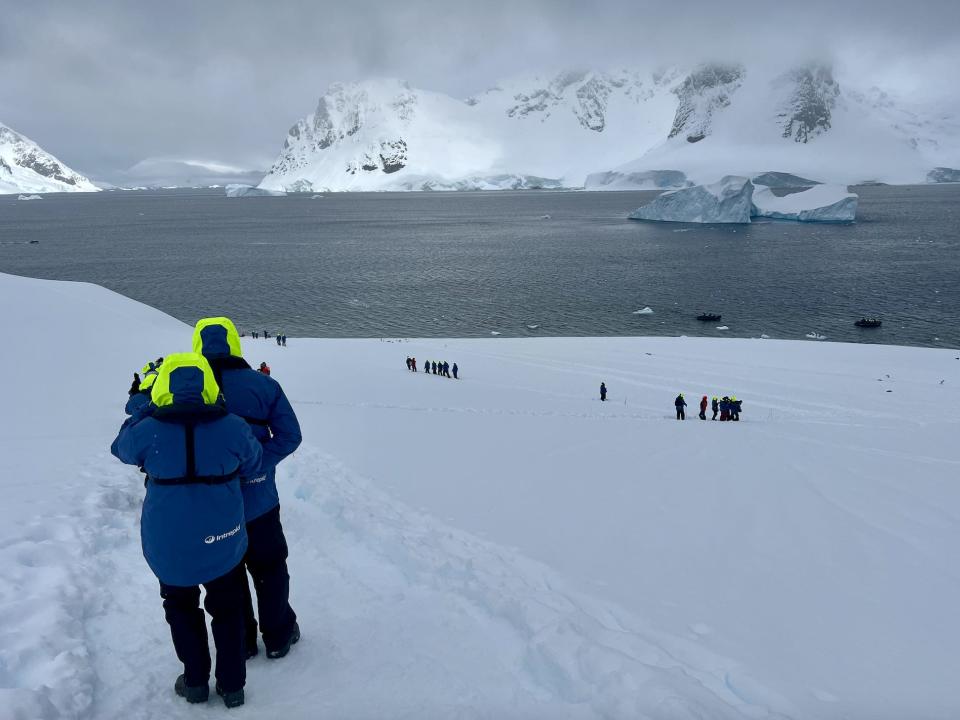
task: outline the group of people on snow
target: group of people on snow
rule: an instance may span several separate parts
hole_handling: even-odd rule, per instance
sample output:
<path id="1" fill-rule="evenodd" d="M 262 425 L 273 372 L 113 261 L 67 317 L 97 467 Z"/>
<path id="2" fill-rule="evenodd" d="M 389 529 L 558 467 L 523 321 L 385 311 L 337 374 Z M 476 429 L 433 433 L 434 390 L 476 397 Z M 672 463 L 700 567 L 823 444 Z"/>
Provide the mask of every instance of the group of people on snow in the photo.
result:
<path id="1" fill-rule="evenodd" d="M 718 420 L 718 411 L 720 421 L 739 421 L 742 402 L 735 397 L 724 396 L 721 400 L 714 396 L 709 404 L 712 411 L 712 420 Z M 685 420 L 685 409 L 687 402 L 681 392 L 675 399 L 674 403 L 677 420 Z M 708 397 L 704 395 L 700 402 L 699 413 L 698 417 L 702 420 L 707 420 Z M 600 389 L 600 401 L 606 401 L 608 393 L 605 382 L 601 382 Z"/>
<path id="2" fill-rule="evenodd" d="M 718 410 L 720 414 L 719 421 L 739 421 L 739 416 L 741 409 L 741 401 L 734 397 L 724 396 L 721 400 L 713 396 L 710 406 L 712 413 L 712 420 L 718 420 Z M 685 408 L 687 404 L 681 392 L 675 400 L 675 405 L 677 420 L 685 420 Z M 708 399 L 705 394 L 700 401 L 699 419 L 706 420 L 706 415 L 708 404 Z"/>
<path id="3" fill-rule="evenodd" d="M 251 331 L 251 337 L 254 339 L 270 339 L 269 331 L 265 330 L 261 332 L 257 331 Z M 279 332 L 274 335 L 277 345 L 285 347 L 287 343 L 287 335 Z M 246 337 L 246 332 L 240 333 L 240 337 Z"/>
<path id="4" fill-rule="evenodd" d="M 454 379 L 458 379 L 459 368 L 456 362 L 451 366 L 448 362 L 424 361 L 423 368 L 425 373 L 430 374 L 443 376 Z M 412 372 L 418 372 L 417 359 L 413 357 L 408 356 L 406 360 L 407 369 Z"/>
<path id="5" fill-rule="evenodd" d="M 284 658 L 301 636 L 297 618 L 289 602 L 288 547 L 280 520 L 279 498 L 275 478 L 277 465 L 299 447 L 302 437 L 299 422 L 280 385 L 265 372 L 254 371 L 242 357 L 239 333 L 227 317 L 200 319 L 193 332 L 192 352 L 175 353 L 145 365 L 128 392 L 127 417 L 110 449 L 115 456 L 145 473 L 145 496 L 141 513 L 141 535 L 144 558 L 159 581 L 164 613 L 183 672 L 174 683 L 174 692 L 191 704 L 208 701 L 211 664 L 205 616 L 200 606 L 200 585 L 206 590 L 203 606 L 212 618 L 212 633 L 216 651 L 215 690 L 229 709 L 244 704 L 246 661 L 258 654 L 258 632 L 270 660 Z M 254 612 L 247 574 L 253 579 L 259 617 Z"/>

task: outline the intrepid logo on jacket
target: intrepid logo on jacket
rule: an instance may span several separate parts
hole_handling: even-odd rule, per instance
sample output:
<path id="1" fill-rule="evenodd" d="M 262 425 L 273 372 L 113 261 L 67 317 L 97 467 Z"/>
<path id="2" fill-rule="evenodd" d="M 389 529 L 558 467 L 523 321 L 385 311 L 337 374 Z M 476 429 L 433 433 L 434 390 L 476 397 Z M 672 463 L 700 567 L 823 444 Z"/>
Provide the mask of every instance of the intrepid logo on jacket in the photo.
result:
<path id="1" fill-rule="evenodd" d="M 243 484 L 251 485 L 254 484 L 258 484 L 266 481 L 268 475 L 264 474 L 263 475 L 257 476 L 253 478 L 242 480 Z"/>
<path id="2" fill-rule="evenodd" d="M 239 532 L 241 526 L 239 523 L 235 528 L 225 533 L 217 535 L 213 535 L 207 536 L 204 540 L 205 544 L 211 544 L 231 537 L 235 535 Z"/>

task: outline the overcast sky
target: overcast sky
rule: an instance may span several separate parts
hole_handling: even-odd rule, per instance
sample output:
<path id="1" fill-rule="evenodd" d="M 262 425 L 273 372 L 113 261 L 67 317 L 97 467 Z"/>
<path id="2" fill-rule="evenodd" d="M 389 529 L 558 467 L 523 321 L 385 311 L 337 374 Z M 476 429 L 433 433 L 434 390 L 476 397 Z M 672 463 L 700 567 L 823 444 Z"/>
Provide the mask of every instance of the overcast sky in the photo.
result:
<path id="1" fill-rule="evenodd" d="M 404 78 L 413 85 L 465 97 L 513 74 L 576 67 L 648 66 L 713 59 L 755 60 L 824 58 L 836 63 L 841 74 L 922 100 L 958 94 L 956 72 L 960 65 L 960 0 L 871 0 L 799 0 L 791 2 L 731 0 L 507 1 L 402 0 L 398 1 L 168 0 L 161 2 L 0 0 L 0 121 L 28 135 L 72 167 L 101 180 L 122 180 L 124 171 L 147 158 L 194 159 L 248 168 L 266 168 L 272 162 L 290 125 L 310 112 L 329 83 L 383 75 Z"/>

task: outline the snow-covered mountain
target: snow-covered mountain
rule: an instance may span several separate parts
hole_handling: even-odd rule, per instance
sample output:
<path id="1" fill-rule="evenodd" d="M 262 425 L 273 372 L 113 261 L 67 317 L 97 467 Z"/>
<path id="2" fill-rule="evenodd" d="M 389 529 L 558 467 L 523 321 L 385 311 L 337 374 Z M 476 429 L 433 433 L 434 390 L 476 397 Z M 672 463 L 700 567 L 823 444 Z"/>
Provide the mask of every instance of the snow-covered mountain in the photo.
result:
<path id="1" fill-rule="evenodd" d="M 100 190 L 89 179 L 71 169 L 31 140 L 0 123 L 0 194 L 66 192 L 92 192 Z"/>
<path id="2" fill-rule="evenodd" d="M 648 179 L 650 171 L 680 171 L 699 183 L 730 173 L 789 172 L 831 182 L 922 182 L 933 167 L 960 167 L 960 122 L 954 113 L 908 105 L 874 88 L 862 90 L 837 79 L 831 66 L 816 63 L 779 69 L 732 63 L 655 71 L 623 70 L 615 72 L 583 71 L 517 78 L 464 101 L 389 79 L 330 86 L 313 113 L 291 127 L 279 156 L 260 187 L 303 191 L 572 187 L 629 188 L 629 175 Z"/>

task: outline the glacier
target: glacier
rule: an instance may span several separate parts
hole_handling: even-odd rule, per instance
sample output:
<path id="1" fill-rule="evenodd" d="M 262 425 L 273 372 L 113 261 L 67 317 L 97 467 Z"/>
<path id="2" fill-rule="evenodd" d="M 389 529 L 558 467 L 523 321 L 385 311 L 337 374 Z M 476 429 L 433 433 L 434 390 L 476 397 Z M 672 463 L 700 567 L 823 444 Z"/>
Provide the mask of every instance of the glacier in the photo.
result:
<path id="1" fill-rule="evenodd" d="M 855 221 L 859 195 L 849 192 L 846 186 L 820 184 L 803 191 L 778 197 L 768 188 L 755 188 L 753 195 L 753 203 L 752 216 L 806 222 L 819 222 L 840 223 Z"/>
<path id="2" fill-rule="evenodd" d="M 96 192 L 100 190 L 89 179 L 68 167 L 33 141 L 0 122 L 0 194 L 72 192 Z"/>
<path id="3" fill-rule="evenodd" d="M 592 191 L 652 190 L 665 189 L 677 189 L 691 186 L 692 184 L 683 172 L 672 170 L 651 170 L 636 172 L 631 172 L 627 170 L 613 170 L 604 172 L 588 174 L 584 184 L 584 189 Z"/>
<path id="4" fill-rule="evenodd" d="M 717 223 L 728 223 L 745 224 L 750 223 L 752 203 L 753 186 L 748 178 L 739 176 L 725 176 L 718 182 L 665 192 L 648 204 L 636 210 L 629 215 L 630 219 L 669 222 Z"/>

